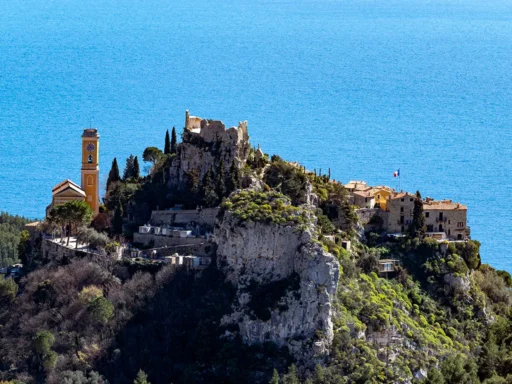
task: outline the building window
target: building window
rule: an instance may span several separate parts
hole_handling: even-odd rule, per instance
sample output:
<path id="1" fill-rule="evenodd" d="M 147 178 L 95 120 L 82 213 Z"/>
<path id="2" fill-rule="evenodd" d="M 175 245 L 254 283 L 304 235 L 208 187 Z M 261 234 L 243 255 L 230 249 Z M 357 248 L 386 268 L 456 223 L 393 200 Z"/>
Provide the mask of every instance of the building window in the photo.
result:
<path id="1" fill-rule="evenodd" d="M 400 212 L 404 212 L 404 208 L 402 206 L 400 209 Z"/>
<path id="2" fill-rule="evenodd" d="M 404 198 L 401 198 L 401 202 L 404 202 Z"/>
<path id="3" fill-rule="evenodd" d="M 431 212 L 426 212 L 425 215 L 426 218 L 429 218 L 429 213 Z"/>
<path id="4" fill-rule="evenodd" d="M 88 158 L 88 163 L 92 163 L 93 162 L 93 158 L 92 155 L 89 155 Z"/>
<path id="5" fill-rule="evenodd" d="M 458 228 L 464 228 L 464 222 L 458 222 L 457 225 Z"/>
<path id="6" fill-rule="evenodd" d="M 413 198 L 410 198 L 410 202 L 413 202 Z"/>

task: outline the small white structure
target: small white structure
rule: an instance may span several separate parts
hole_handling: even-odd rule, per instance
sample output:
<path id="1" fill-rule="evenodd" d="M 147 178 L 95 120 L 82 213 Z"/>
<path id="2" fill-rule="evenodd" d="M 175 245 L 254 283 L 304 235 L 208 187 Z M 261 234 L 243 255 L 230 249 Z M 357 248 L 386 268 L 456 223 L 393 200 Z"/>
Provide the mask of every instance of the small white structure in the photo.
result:
<path id="1" fill-rule="evenodd" d="M 190 237 L 192 233 L 192 231 L 190 230 L 180 230 L 179 233 L 179 237 L 183 238 Z"/>
<path id="2" fill-rule="evenodd" d="M 335 242 L 335 236 L 333 235 L 324 235 L 324 238 L 329 241 Z"/>
<path id="3" fill-rule="evenodd" d="M 139 226 L 139 233 L 144 234 L 149 234 L 151 230 L 151 226 L 145 225 L 141 226 Z"/>

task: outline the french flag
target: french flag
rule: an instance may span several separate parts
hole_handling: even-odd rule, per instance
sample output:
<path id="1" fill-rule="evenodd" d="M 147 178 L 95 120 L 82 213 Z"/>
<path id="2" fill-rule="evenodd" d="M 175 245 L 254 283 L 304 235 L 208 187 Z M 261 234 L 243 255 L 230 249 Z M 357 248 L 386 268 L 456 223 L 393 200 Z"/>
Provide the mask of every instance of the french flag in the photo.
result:
<path id="1" fill-rule="evenodd" d="M 400 176 L 400 169 L 398 169 L 398 170 L 394 172 L 394 176 L 395 178 Z"/>

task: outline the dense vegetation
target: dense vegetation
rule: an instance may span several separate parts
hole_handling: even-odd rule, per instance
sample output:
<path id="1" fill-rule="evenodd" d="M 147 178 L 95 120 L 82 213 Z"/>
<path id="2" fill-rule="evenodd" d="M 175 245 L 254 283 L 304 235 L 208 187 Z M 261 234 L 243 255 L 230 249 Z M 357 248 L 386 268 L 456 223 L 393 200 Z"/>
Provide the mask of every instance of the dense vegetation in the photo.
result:
<path id="1" fill-rule="evenodd" d="M 422 383 L 427 384 L 512 383 L 512 278 L 508 273 L 480 263 L 479 242 L 442 243 L 426 238 L 419 191 L 412 225 L 406 237 L 391 241 L 381 233 L 376 219 L 373 231 L 363 235 L 345 189 L 327 175 L 307 171 L 302 167 L 252 149 L 246 164 L 240 170 L 233 164 L 226 166 L 216 151 L 216 165 L 200 178 L 192 173 L 180 188 L 170 187 L 167 178 L 169 168 L 181 153 L 174 129 L 166 134 L 163 151 L 153 147 L 147 148 L 141 158 L 150 165 L 148 176 L 141 176 L 137 156 L 128 157 L 122 178 L 116 158 L 109 175 L 105 206 L 91 224 L 96 230 L 80 228 L 79 234 L 88 242 L 106 250 L 109 237 L 130 236 L 131 228 L 147 219 L 152 209 L 182 204 L 187 207 L 222 205 L 221 215 L 229 211 L 242 225 L 250 221 L 271 225 L 291 225 L 301 232 L 316 223 L 315 240 L 338 259 L 341 273 L 335 305 L 334 338 L 329 357 L 313 362 L 296 362 L 286 351 L 270 343 L 249 346 L 242 343 L 236 326 L 223 326 L 221 318 L 230 312 L 236 296 L 234 288 L 217 268 L 215 261 L 201 273 L 164 267 L 139 260 L 114 261 L 106 251 L 88 259 L 78 252 L 74 258 L 62 260 L 46 259 L 36 248 L 31 250 L 21 230 L 25 219 L 0 214 L 0 261 L 10 263 L 28 254 L 32 271 L 19 281 L 0 279 L 0 383 L 70 383 L 75 384 L 112 383 L 294 383 Z M 267 284 L 248 284 L 247 289 L 249 314 L 253 319 L 270 320 L 272 311 L 284 311 L 280 298 L 289 293 L 298 294 L 299 282 L 295 274 Z M 60 232 L 66 224 L 78 227 L 91 220 L 85 209 L 79 216 L 61 206 L 51 215 Z M 379 259 L 396 259 L 400 266 L 389 277 L 379 274 Z M 341 246 L 342 240 L 352 240 L 352 248 L 349 252 Z M 231 193 L 247 183 L 253 188 Z M 316 209 L 301 205 L 308 202 L 314 204 Z M 4 257 L 3 244 L 10 250 Z M 207 146 L 198 139 L 197 146 Z"/>
<path id="2" fill-rule="evenodd" d="M 27 219 L 19 216 L 12 216 L 5 212 L 0 212 L 0 267 L 11 265 L 19 261 L 20 241 L 23 245 L 28 236 L 28 233 L 23 233 L 23 238 L 21 238 L 24 225 L 31 221 Z"/>

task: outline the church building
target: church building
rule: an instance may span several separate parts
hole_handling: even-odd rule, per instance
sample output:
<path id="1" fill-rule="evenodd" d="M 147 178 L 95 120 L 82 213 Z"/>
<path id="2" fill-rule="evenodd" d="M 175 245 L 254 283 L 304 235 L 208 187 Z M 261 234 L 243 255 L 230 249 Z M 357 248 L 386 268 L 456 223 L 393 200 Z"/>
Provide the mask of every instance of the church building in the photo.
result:
<path id="1" fill-rule="evenodd" d="M 82 157 L 81 182 L 80 186 L 68 179 L 56 185 L 52 190 L 52 203 L 47 207 L 46 212 L 47 216 L 54 206 L 74 200 L 85 201 L 92 209 L 95 216 L 99 213 L 100 200 L 99 189 L 99 135 L 97 129 L 84 129 L 82 136 Z"/>

